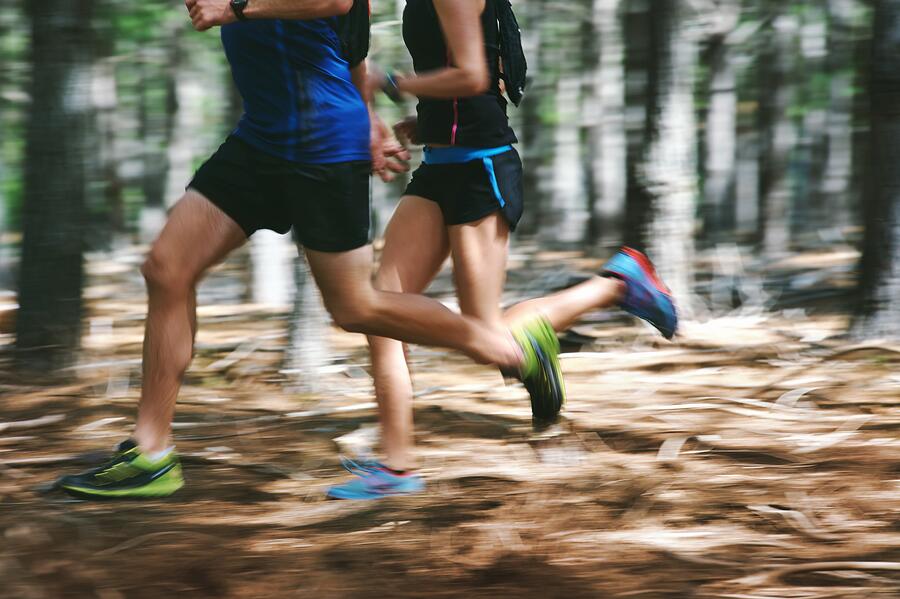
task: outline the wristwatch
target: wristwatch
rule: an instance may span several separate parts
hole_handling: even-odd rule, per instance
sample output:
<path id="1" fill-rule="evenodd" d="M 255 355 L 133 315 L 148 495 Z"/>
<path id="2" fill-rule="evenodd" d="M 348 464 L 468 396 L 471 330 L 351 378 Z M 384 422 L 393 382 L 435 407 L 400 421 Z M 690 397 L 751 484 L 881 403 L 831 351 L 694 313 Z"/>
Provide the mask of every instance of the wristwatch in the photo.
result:
<path id="1" fill-rule="evenodd" d="M 250 0 L 230 0 L 230 5 L 231 9 L 239 21 L 246 21 L 249 19 L 244 15 L 244 11 L 248 4 Z"/>

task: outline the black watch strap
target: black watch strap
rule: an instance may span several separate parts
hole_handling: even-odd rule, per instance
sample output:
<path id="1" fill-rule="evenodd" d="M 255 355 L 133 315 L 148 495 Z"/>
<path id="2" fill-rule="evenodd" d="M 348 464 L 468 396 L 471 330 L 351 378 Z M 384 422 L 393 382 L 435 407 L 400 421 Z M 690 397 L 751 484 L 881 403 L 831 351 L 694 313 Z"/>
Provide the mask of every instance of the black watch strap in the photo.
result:
<path id="1" fill-rule="evenodd" d="M 248 4 L 249 0 L 230 0 L 229 4 L 230 4 L 231 9 L 239 21 L 247 21 L 248 19 L 244 14 L 244 10 Z"/>
<path id="2" fill-rule="evenodd" d="M 401 77 L 395 73 L 389 71 L 384 74 L 384 83 L 381 90 L 396 104 L 402 103 L 403 98 L 398 86 L 399 81 Z"/>

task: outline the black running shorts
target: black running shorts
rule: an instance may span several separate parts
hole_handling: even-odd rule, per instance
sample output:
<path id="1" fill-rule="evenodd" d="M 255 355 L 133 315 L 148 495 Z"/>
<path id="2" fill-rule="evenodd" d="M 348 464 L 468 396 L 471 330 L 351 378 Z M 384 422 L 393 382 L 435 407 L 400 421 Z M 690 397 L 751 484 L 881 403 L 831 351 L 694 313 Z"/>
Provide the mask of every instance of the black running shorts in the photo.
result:
<path id="1" fill-rule="evenodd" d="M 415 170 L 404 194 L 418 196 L 437 202 L 447 225 L 458 225 L 476 221 L 496 211 L 501 211 L 508 223 L 511 231 L 515 230 L 523 211 L 522 164 L 515 149 L 487 158 L 448 164 L 422 164 Z"/>
<path id="2" fill-rule="evenodd" d="M 284 234 L 293 228 L 298 241 L 308 249 L 325 252 L 344 252 L 370 244 L 370 161 L 361 161 L 321 164 L 294 163 L 267 154 L 231 135 L 198 170 L 188 187 L 202 194 L 236 222 L 248 237 L 260 229 L 269 229 Z"/>

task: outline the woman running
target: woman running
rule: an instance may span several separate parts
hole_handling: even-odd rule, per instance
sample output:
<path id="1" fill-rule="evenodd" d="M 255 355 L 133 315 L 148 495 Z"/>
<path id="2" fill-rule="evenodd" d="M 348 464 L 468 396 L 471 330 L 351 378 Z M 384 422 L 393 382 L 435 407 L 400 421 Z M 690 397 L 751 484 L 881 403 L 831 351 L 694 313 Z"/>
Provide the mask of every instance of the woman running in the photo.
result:
<path id="1" fill-rule="evenodd" d="M 513 144 L 518 140 L 509 125 L 501 87 L 500 32 L 498 20 L 509 7 L 508 0 L 408 0 L 403 15 L 403 38 L 414 62 L 415 76 L 400 78 L 386 74 L 371 85 L 418 97 L 417 120 L 399 123 L 396 130 L 402 141 L 424 145 L 424 160 L 414 174 L 387 227 L 376 286 L 383 290 L 421 294 L 439 271 L 448 255 L 452 257 L 459 310 L 500 328 L 539 312 L 556 331 L 567 329 L 582 313 L 616 304 L 656 326 L 669 339 L 678 323 L 670 293 L 656 276 L 650 261 L 638 251 L 624 247 L 595 278 L 550 296 L 522 302 L 503 312 L 500 307 L 510 235 L 523 213 L 522 164 Z M 369 499 L 420 491 L 425 485 L 414 469 L 412 401 L 414 392 L 402 342 L 369 336 L 374 381 L 379 410 L 383 462 L 344 462 L 356 479 L 329 489 L 327 496 L 338 499 Z M 535 416 L 553 417 L 559 408 L 537 406 L 532 392 Z"/>

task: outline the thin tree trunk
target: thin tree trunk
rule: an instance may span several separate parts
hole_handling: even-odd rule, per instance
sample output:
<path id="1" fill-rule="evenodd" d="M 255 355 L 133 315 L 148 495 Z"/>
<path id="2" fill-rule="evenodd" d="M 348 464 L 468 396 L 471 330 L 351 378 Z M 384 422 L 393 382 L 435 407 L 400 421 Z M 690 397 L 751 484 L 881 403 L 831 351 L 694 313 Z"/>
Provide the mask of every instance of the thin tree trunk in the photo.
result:
<path id="1" fill-rule="evenodd" d="M 273 231 L 263 230 L 253 235 L 250 240 L 251 295 L 253 303 L 274 307 L 290 306 L 291 296 L 291 284 L 293 265 L 293 256 L 296 250 L 288 235 L 281 235 Z"/>
<path id="2" fill-rule="evenodd" d="M 625 244 L 645 251 L 647 245 L 646 224 L 651 219 L 652 197 L 640 178 L 639 168 L 647 149 L 657 134 L 658 122 L 658 91 L 660 64 L 660 45 L 664 40 L 661 32 L 668 24 L 660 19 L 661 15 L 651 13 L 648 3 L 640 1 L 624 5 L 625 68 L 626 72 L 625 85 L 626 105 L 631 108 L 626 114 L 626 199 L 623 235 Z"/>
<path id="3" fill-rule="evenodd" d="M 666 27 L 659 30 L 662 38 L 659 46 L 658 117 L 657 134 L 648 150 L 643 168 L 646 186 L 655 200 L 652 218 L 647 224 L 651 252 L 661 276 L 671 289 L 682 314 L 689 317 L 693 314 L 693 262 L 694 256 L 693 237 L 695 204 L 698 194 L 696 181 L 697 165 L 697 132 L 694 99 L 694 79 L 698 58 L 697 34 L 686 1 L 670 0 L 665 8 L 655 8 L 664 2 L 657 0 L 653 5 L 655 10 L 666 13 L 661 19 Z"/>
<path id="4" fill-rule="evenodd" d="M 284 360 L 284 366 L 294 382 L 292 386 L 295 391 L 301 393 L 314 393 L 322 390 L 321 375 L 324 367 L 328 364 L 330 353 L 327 342 L 328 329 L 330 318 L 325 309 L 309 268 L 303 255 L 298 255 L 294 262 L 295 295 L 290 327 L 289 344 Z"/>
<path id="5" fill-rule="evenodd" d="M 95 166 L 94 178 L 103 182 L 104 209 L 107 215 L 103 237 L 108 238 L 115 234 L 125 232 L 125 218 L 122 180 L 119 175 L 119 162 L 121 153 L 116 140 L 118 99 L 115 69 L 115 62 L 105 59 L 94 62 L 92 73 L 92 100 L 97 134 L 93 136 L 96 150 L 90 154 L 95 157 Z"/>
<path id="6" fill-rule="evenodd" d="M 869 167 L 864 198 L 865 233 L 861 263 L 860 297 L 854 331 L 856 336 L 866 338 L 875 337 L 900 338 L 900 167 L 900 55 L 900 0 L 877 0 L 874 4 L 874 16 L 873 53 L 870 78 L 870 134 Z"/>
<path id="7" fill-rule="evenodd" d="M 647 81 L 643 160 L 639 165 L 629 166 L 629 234 L 649 250 L 663 279 L 670 287 L 684 316 L 692 315 L 694 208 L 698 193 L 696 182 L 697 158 L 696 118 L 694 104 L 694 74 L 698 57 L 697 35 L 685 2 L 677 0 L 657 0 L 652 3 L 649 15 L 651 31 Z"/>
<path id="8" fill-rule="evenodd" d="M 733 233 L 735 218 L 735 178 L 737 131 L 736 121 L 737 111 L 736 69 L 732 50 L 726 40 L 726 36 L 722 34 L 712 41 L 708 54 L 711 73 L 709 88 L 709 105 L 706 118 L 705 139 L 704 229 L 708 240 L 715 242 L 720 239 L 730 239 Z"/>
<path id="9" fill-rule="evenodd" d="M 558 118 L 554 129 L 553 142 L 552 194 L 550 200 L 554 210 L 542 217 L 539 234 L 544 243 L 552 245 L 557 244 L 568 246 L 579 244 L 585 240 L 585 224 L 587 220 L 587 206 L 582 170 L 579 117 L 580 82 L 578 78 L 561 74 L 557 84 L 555 96 Z"/>
<path id="10" fill-rule="evenodd" d="M 622 24 L 619 13 L 620 0 L 593 0 L 590 26 L 593 43 L 584 45 L 595 55 L 588 63 L 585 118 L 588 126 L 584 159 L 589 202 L 589 214 L 588 237 L 592 242 L 607 245 L 616 245 L 622 240 L 621 229 L 625 209 L 626 161 L 624 46 L 622 35 Z"/>
<path id="11" fill-rule="evenodd" d="M 17 332 L 17 346 L 20 365 L 47 372 L 67 365 L 74 361 L 80 340 L 82 307 L 84 215 L 87 165 L 86 160 L 92 124 L 90 90 L 92 55 L 91 32 L 92 0 L 43 0 L 28 4 L 32 27 L 32 102 L 27 133 L 24 218 Z"/>
<path id="12" fill-rule="evenodd" d="M 140 48 L 137 63 L 140 75 L 140 88 L 138 92 L 138 115 L 139 137 L 141 144 L 142 171 L 141 184 L 144 202 L 141 208 L 139 227 L 142 240 L 146 242 L 154 239 L 165 222 L 165 190 L 168 166 L 168 160 L 166 150 L 170 142 L 172 131 L 171 115 L 175 109 L 174 72 L 167 55 L 147 48 Z M 162 106 L 150 104 L 154 84 L 158 86 L 161 79 L 165 101 Z M 159 63 L 163 63 L 160 69 Z"/>
<path id="13" fill-rule="evenodd" d="M 850 203 L 853 160 L 853 72 L 854 48 L 852 23 L 857 6 L 855 0 L 829 0 L 828 69 L 830 75 L 828 112 L 826 128 L 827 132 L 827 155 L 819 192 L 822 196 L 828 225 L 841 229 L 856 221 Z"/>
<path id="14" fill-rule="evenodd" d="M 826 219 L 822 196 L 818 191 L 818 183 L 824 179 L 827 156 L 827 123 L 828 113 L 825 109 L 825 97 L 818 95 L 809 74 L 826 72 L 826 16 L 821 10 L 811 6 L 802 14 L 799 41 L 798 66 L 795 77 L 801 81 L 799 105 L 803 107 L 803 116 L 798 119 L 799 126 L 798 139 L 792 160 L 794 173 L 791 180 L 792 197 L 790 210 L 790 234 L 793 247 L 802 247 L 810 242 L 815 243 Z"/>
<path id="15" fill-rule="evenodd" d="M 793 62 L 796 51 L 796 41 L 799 24 L 796 15 L 780 15 L 773 23 L 773 42 L 764 44 L 765 50 L 760 58 L 759 80 L 760 106 L 760 129 L 763 139 L 760 145 L 760 226 L 759 237 L 763 253 L 770 259 L 785 255 L 789 248 L 789 225 L 791 193 L 789 171 L 791 154 L 797 140 L 796 126 L 789 113 L 794 91 L 793 79 L 795 70 Z"/>
<path id="16" fill-rule="evenodd" d="M 193 172 L 196 144 L 202 128 L 202 114 L 200 108 L 204 94 L 203 81 L 190 67 L 181 38 L 181 29 L 176 29 L 173 37 L 172 58 L 174 92 L 172 96 L 171 116 L 171 132 L 167 149 L 168 166 L 164 196 L 166 204 L 173 204 L 181 198 Z"/>
<path id="17" fill-rule="evenodd" d="M 522 31 L 523 48 L 526 54 L 531 81 L 526 96 L 519 109 L 521 117 L 521 126 L 517 132 L 520 143 L 519 147 L 523 163 L 523 190 L 526 208 L 518 230 L 519 235 L 528 235 L 536 233 L 541 216 L 542 193 L 540 183 L 540 172 L 544 157 L 542 138 L 544 133 L 540 115 L 540 91 L 534 88 L 539 80 L 535 80 L 533 74 L 541 72 L 543 65 L 543 38 L 541 26 L 543 15 L 545 0 L 534 0 L 525 5 L 527 17 L 527 22 Z"/>

